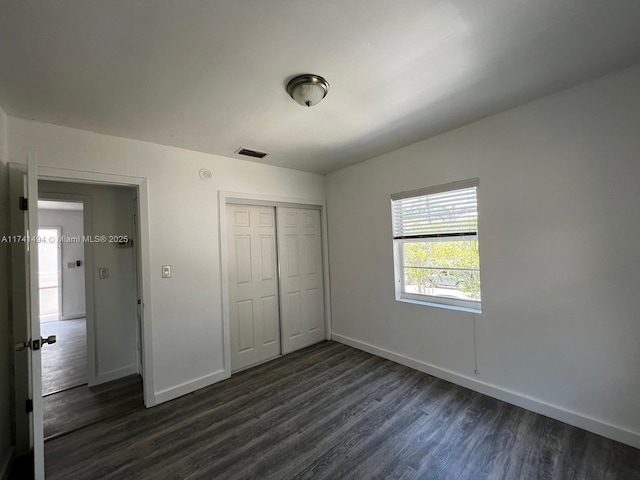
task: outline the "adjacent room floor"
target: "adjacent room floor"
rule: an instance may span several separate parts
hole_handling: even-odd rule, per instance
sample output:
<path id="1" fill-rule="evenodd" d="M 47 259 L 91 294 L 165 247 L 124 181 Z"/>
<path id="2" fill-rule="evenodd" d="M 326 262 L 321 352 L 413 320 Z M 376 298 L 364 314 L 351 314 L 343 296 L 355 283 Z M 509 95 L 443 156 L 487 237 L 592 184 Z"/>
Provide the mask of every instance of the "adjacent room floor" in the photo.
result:
<path id="1" fill-rule="evenodd" d="M 43 396 L 88 383 L 87 381 L 86 319 L 49 321 L 41 323 L 41 334 L 44 338 L 55 334 L 57 338 L 56 344 L 44 345 L 42 349 L 42 382 Z"/>
<path id="2" fill-rule="evenodd" d="M 137 375 L 132 375 L 127 377 L 94 387 L 90 388 L 84 385 L 47 396 L 43 399 L 44 419 L 44 436 L 46 440 L 78 429 L 113 416 L 124 414 L 134 410 L 144 408 L 141 378 Z M 45 450 L 49 444 L 45 443 Z"/>
<path id="3" fill-rule="evenodd" d="M 240 373 L 220 383 L 150 409 L 140 409 L 92 425 L 45 443 L 47 479 L 269 479 L 411 479 L 415 478 L 476 479 L 640 479 L 640 451 L 605 438 L 528 411 L 335 342 L 325 342 Z"/>
<path id="4" fill-rule="evenodd" d="M 44 422 L 44 437 L 48 439 L 70 432 L 115 415 L 120 415 L 139 408 L 143 408 L 142 383 L 138 374 L 91 388 L 87 387 L 86 319 L 75 319 L 73 320 L 50 321 L 41 324 L 42 336 L 57 335 L 56 343 L 42 347 L 42 371 Z"/>

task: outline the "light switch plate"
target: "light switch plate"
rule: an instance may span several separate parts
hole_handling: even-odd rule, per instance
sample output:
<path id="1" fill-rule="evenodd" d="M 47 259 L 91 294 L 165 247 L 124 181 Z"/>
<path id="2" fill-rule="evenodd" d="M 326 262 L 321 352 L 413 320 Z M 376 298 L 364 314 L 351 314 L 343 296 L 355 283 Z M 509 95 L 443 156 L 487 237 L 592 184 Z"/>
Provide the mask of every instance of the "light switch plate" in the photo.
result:
<path id="1" fill-rule="evenodd" d="M 99 279 L 108 279 L 109 277 L 109 269 L 105 267 L 102 267 L 98 269 L 99 277 Z"/>
<path id="2" fill-rule="evenodd" d="M 169 265 L 163 265 L 162 268 L 162 278 L 170 278 L 171 276 L 171 266 Z"/>

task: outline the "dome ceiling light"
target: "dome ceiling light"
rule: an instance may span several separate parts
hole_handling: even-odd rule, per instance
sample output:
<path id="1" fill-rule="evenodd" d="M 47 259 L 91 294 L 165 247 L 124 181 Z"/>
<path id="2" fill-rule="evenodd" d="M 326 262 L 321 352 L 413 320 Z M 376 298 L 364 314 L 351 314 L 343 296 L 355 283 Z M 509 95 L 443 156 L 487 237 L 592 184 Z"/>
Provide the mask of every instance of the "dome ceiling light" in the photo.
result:
<path id="1" fill-rule="evenodd" d="M 329 83 L 321 76 L 309 74 L 304 74 L 294 78 L 287 84 L 287 91 L 292 98 L 299 104 L 303 106 L 310 107 L 315 105 L 321 101 L 327 94 L 329 90 Z"/>

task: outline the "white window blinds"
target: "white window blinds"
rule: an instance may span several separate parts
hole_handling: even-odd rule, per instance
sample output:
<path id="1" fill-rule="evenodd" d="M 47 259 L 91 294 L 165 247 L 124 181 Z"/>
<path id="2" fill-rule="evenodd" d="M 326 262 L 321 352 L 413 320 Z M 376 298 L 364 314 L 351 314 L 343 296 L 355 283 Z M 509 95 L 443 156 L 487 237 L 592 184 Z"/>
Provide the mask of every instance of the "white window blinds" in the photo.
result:
<path id="1" fill-rule="evenodd" d="M 467 237 L 477 235 L 477 191 L 478 178 L 417 190 L 392 195 L 393 235 L 395 239 L 406 239 L 452 237 Z"/>

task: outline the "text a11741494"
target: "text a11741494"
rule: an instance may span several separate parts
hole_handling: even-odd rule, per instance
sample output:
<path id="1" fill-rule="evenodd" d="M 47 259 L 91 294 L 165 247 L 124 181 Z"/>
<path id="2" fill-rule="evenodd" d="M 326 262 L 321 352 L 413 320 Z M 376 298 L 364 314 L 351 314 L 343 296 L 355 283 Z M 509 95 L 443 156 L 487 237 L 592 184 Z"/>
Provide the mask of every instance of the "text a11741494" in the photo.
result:
<path id="1" fill-rule="evenodd" d="M 125 244 L 129 243 L 130 238 L 126 235 L 93 235 L 71 236 L 60 235 L 58 236 L 46 236 L 8 235 L 0 237 L 0 243 L 36 243 L 47 244 L 56 243 L 60 244 L 67 243 L 106 243 Z"/>

